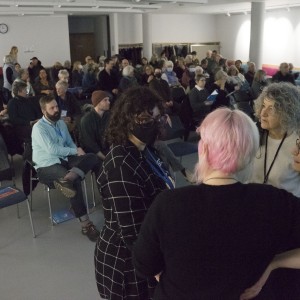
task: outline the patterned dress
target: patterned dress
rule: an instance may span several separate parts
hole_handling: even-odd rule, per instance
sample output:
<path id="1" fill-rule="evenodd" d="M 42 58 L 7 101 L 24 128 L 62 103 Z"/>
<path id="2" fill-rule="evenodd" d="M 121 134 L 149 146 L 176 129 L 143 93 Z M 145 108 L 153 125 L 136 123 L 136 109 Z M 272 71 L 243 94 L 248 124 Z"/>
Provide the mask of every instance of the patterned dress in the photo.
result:
<path id="1" fill-rule="evenodd" d="M 113 146 L 111 150 L 108 154 L 103 164 L 103 169 L 97 181 L 100 187 L 101 193 L 103 197 L 103 204 L 105 223 L 96 245 L 94 258 L 97 286 L 101 297 L 109 300 L 128 299 L 145 300 L 151 298 L 155 284 L 155 280 L 150 282 L 138 276 L 132 264 L 132 247 L 137 238 L 142 223 L 147 211 L 157 194 L 166 188 L 165 182 L 155 175 L 139 150 L 132 143 L 128 142 L 126 146 L 120 145 Z"/>

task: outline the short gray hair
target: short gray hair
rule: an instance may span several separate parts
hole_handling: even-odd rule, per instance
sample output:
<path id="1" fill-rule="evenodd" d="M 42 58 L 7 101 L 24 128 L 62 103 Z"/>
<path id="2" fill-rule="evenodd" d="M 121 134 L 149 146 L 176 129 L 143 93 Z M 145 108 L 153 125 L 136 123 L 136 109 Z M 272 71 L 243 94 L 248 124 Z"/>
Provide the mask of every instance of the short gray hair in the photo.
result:
<path id="1" fill-rule="evenodd" d="M 130 65 L 127 66 L 123 69 L 122 74 L 124 76 L 131 76 L 129 75 L 134 73 L 134 67 Z"/>
<path id="2" fill-rule="evenodd" d="M 264 99 L 267 98 L 274 101 L 274 107 L 276 111 L 280 117 L 280 123 L 283 131 L 290 133 L 294 131 L 299 132 L 300 128 L 300 89 L 290 83 L 284 82 L 280 82 L 278 83 L 273 83 L 263 89 L 263 91 L 255 102 L 255 109 L 256 115 L 259 119 L 261 113 Z"/>

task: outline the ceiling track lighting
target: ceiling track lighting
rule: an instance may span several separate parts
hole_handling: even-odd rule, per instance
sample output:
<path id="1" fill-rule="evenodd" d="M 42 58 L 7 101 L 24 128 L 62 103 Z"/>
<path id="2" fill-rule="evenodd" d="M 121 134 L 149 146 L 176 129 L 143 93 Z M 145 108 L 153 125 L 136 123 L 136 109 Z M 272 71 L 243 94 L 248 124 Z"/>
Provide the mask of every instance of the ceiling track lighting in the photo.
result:
<path id="1" fill-rule="evenodd" d="M 230 12 L 227 12 L 226 15 L 228 17 L 232 16 L 231 15 Z"/>

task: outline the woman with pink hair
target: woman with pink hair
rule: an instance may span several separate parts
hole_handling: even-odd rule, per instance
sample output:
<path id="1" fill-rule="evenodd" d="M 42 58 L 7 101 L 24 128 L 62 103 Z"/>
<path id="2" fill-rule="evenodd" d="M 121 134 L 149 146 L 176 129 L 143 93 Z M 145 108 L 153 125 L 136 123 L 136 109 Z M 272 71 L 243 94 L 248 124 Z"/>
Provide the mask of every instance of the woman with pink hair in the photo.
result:
<path id="1" fill-rule="evenodd" d="M 154 294 L 154 300 L 163 299 L 195 299 L 208 300 L 213 299 L 232 300 L 237 299 L 244 300 L 253 298 L 260 292 L 260 299 L 277 299 L 275 290 L 271 282 L 266 282 L 272 270 L 279 268 L 293 268 L 300 269 L 300 204 L 299 199 L 287 192 L 268 185 L 256 184 L 244 184 L 251 174 L 253 160 L 259 145 L 259 135 L 255 124 L 247 115 L 237 109 L 233 111 L 227 108 L 220 108 L 209 114 L 204 120 L 198 130 L 201 137 L 199 144 L 199 160 L 195 173 L 198 185 L 165 191 L 159 194 L 147 213 L 133 251 L 133 260 L 136 271 L 140 276 L 149 277 L 155 276 L 159 281 Z M 297 299 L 300 295 L 295 293 L 293 297 L 285 299 Z M 295 292 L 296 288 L 289 295 Z"/>

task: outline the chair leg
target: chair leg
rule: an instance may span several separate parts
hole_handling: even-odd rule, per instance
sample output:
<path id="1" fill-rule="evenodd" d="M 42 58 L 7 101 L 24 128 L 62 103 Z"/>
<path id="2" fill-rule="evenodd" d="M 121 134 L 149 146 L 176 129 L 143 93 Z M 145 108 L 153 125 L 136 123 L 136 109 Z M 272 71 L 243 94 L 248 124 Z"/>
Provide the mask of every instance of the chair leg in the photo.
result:
<path id="1" fill-rule="evenodd" d="M 32 170 L 30 170 L 30 204 L 31 210 L 32 212 L 33 200 L 33 195 L 32 180 Z"/>
<path id="2" fill-rule="evenodd" d="M 46 190 L 47 188 L 47 196 L 48 200 L 49 210 L 51 225 L 54 226 L 53 218 L 52 213 L 51 197 L 50 194 L 50 189 L 47 185 Z"/>
<path id="3" fill-rule="evenodd" d="M 84 193 L 84 196 L 86 204 L 87 213 L 88 215 L 90 214 L 89 207 L 88 199 L 87 194 L 87 190 L 85 177 L 82 181 Z"/>
<path id="4" fill-rule="evenodd" d="M 94 181 L 94 177 L 95 173 L 93 172 L 91 172 L 91 180 L 92 194 L 92 199 L 94 208 L 96 205 L 95 200 L 95 196 Z"/>
<path id="5" fill-rule="evenodd" d="M 31 210 L 31 206 L 29 201 L 28 199 L 26 200 L 28 211 L 29 217 L 32 231 L 33 237 L 34 238 L 36 238 L 36 236 L 33 222 L 32 217 Z"/>

